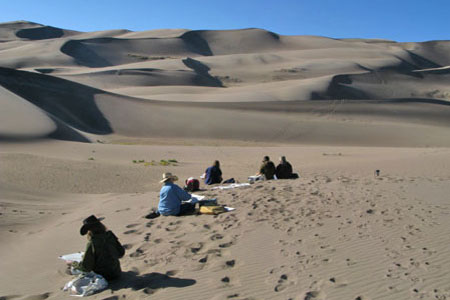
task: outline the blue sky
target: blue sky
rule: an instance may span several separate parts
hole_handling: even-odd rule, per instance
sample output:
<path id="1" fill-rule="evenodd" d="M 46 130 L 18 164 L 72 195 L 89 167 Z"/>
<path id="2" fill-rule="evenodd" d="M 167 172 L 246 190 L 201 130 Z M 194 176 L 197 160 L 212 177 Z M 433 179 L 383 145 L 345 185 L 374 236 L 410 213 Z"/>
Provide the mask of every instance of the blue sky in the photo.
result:
<path id="1" fill-rule="evenodd" d="M 137 31 L 166 28 L 205 29 L 223 29 L 260 28 L 286 35 L 317 35 L 338 38 L 382 38 L 400 41 L 421 41 L 441 39 L 450 39 L 450 0 L 271 0 L 185 0 L 146 0 L 107 0 L 18 0 L 10 1 L 4 0 L 1 5 L 0 22 L 25 20 L 61 28 L 83 31 L 92 31 L 114 29 L 126 29 Z"/>

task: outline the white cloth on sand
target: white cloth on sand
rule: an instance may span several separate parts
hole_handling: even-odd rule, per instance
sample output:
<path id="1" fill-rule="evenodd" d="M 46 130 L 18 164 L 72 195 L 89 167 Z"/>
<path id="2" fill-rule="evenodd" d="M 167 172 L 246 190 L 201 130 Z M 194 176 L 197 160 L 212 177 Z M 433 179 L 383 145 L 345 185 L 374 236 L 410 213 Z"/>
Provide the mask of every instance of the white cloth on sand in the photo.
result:
<path id="1" fill-rule="evenodd" d="M 104 277 L 100 275 L 93 272 L 85 273 L 80 275 L 66 284 L 63 289 L 65 291 L 69 291 L 70 295 L 75 296 L 81 297 L 88 296 L 101 291 L 107 288 L 108 283 Z"/>
<path id="2" fill-rule="evenodd" d="M 251 185 L 248 183 L 233 183 L 229 185 L 224 185 L 211 188 L 213 189 L 211 190 L 218 189 L 223 190 L 227 189 L 231 189 L 243 187 L 247 187 Z"/>
<path id="3" fill-rule="evenodd" d="M 59 256 L 59 258 L 66 261 L 67 262 L 81 262 L 83 258 L 84 252 L 76 252 L 78 253 L 73 253 Z"/>

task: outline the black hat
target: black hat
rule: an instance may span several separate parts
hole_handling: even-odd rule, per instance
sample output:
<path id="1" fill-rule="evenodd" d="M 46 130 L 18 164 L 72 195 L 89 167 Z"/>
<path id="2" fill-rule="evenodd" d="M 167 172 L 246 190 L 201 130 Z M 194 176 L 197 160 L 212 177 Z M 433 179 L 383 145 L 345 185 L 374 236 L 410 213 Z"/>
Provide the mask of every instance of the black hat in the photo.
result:
<path id="1" fill-rule="evenodd" d="M 269 161 L 270 160 L 269 156 L 264 156 L 263 162 L 264 161 Z"/>
<path id="2" fill-rule="evenodd" d="M 83 225 L 80 229 L 80 233 L 81 235 L 85 235 L 91 228 L 92 226 L 100 223 L 104 218 L 97 218 L 96 216 L 92 215 L 87 218 L 83 220 Z"/>

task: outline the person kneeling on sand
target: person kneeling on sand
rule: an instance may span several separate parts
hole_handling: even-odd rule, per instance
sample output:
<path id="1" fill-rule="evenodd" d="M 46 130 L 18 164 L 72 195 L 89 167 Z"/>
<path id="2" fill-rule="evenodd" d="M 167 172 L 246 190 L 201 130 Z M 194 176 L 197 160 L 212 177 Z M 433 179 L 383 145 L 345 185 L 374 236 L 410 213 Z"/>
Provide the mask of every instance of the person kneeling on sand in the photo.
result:
<path id="1" fill-rule="evenodd" d="M 87 235 L 88 243 L 81 262 L 74 262 L 70 265 L 75 269 L 84 272 L 88 272 L 92 271 L 104 277 L 105 279 L 110 280 L 120 277 L 122 271 L 121 270 L 119 259 L 123 257 L 126 251 L 112 231 L 107 230 L 100 220 L 93 215 L 83 220 L 83 225 L 80 230 L 81 235 Z"/>
<path id="2" fill-rule="evenodd" d="M 205 172 L 205 184 L 208 185 L 219 183 L 221 183 L 223 179 L 222 178 L 222 173 L 220 167 L 220 162 L 217 160 L 215 160 L 213 165 L 212 166 L 207 168 Z"/>
<path id="3" fill-rule="evenodd" d="M 276 170 L 274 163 L 271 161 L 270 160 L 269 156 L 265 156 L 262 162 L 258 176 L 259 175 L 264 175 L 265 179 L 268 180 L 274 179 L 274 177 Z"/>
<path id="4" fill-rule="evenodd" d="M 151 214 L 167 216 L 178 216 L 187 214 L 191 213 L 195 211 L 195 204 L 198 200 L 173 182 L 178 181 L 178 177 L 169 173 L 163 173 L 163 179 L 159 182 L 164 184 L 160 191 L 160 199 L 158 207 L 158 211 Z M 194 200 L 190 203 L 182 202 L 190 199 Z"/>

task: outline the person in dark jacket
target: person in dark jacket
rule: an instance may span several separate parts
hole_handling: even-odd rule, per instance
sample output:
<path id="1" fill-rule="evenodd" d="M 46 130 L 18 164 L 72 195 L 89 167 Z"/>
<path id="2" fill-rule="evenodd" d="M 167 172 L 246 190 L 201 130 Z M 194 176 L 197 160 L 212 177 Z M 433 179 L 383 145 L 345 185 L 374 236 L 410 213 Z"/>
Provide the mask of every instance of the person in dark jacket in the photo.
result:
<path id="1" fill-rule="evenodd" d="M 276 170 L 274 163 L 271 161 L 270 160 L 269 156 L 265 156 L 263 160 L 262 164 L 260 168 L 259 175 L 264 175 L 265 179 L 268 180 L 274 179 L 274 177 Z"/>
<path id="2" fill-rule="evenodd" d="M 207 168 L 205 172 L 205 184 L 209 185 L 219 183 L 221 183 L 223 179 L 222 178 L 222 172 L 220 168 L 220 162 L 217 160 L 215 160 L 212 166 Z"/>
<path id="3" fill-rule="evenodd" d="M 125 253 L 125 250 L 113 232 L 106 229 L 99 219 L 93 215 L 91 215 L 83 221 L 83 225 L 80 230 L 81 235 L 87 235 L 88 242 L 81 262 L 74 262 L 72 265 L 74 268 L 84 272 L 88 272 L 92 271 L 104 277 L 105 279 L 110 280 L 120 277 L 121 273 L 121 268 L 119 258 L 123 257 Z"/>
<path id="4" fill-rule="evenodd" d="M 276 168 L 276 175 L 278 179 L 289 179 L 293 178 L 293 172 L 291 164 L 287 161 L 285 156 L 281 156 L 279 165 Z"/>

